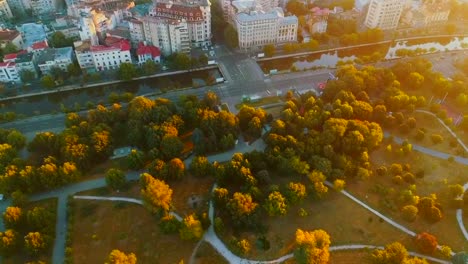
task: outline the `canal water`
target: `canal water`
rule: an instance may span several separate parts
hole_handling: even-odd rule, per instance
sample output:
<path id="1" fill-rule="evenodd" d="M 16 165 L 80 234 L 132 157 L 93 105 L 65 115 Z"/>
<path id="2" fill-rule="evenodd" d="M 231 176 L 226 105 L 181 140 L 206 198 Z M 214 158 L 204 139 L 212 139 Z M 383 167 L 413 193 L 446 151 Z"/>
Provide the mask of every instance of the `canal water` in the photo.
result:
<path id="1" fill-rule="evenodd" d="M 4 101 L 0 103 L 0 113 L 14 112 L 18 115 L 30 116 L 35 115 L 60 112 L 64 106 L 68 109 L 84 108 L 90 104 L 109 104 L 109 96 L 113 93 L 121 95 L 125 93 L 131 93 L 136 96 L 138 95 L 157 94 L 172 89 L 205 86 L 208 79 L 214 80 L 222 76 L 218 68 L 209 70 L 197 71 L 188 73 L 159 77 L 131 81 L 80 89 L 45 95 L 41 95 L 33 96 L 21 99 L 16 99 L 9 101 Z"/>

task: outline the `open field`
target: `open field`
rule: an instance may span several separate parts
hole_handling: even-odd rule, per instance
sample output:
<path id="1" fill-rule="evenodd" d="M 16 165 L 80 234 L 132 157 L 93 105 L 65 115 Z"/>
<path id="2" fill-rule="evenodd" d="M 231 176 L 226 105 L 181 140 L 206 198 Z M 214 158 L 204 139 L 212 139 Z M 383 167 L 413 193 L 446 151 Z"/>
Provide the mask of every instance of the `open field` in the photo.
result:
<path id="1" fill-rule="evenodd" d="M 403 157 L 387 153 L 382 150 L 378 150 L 371 155 L 371 159 L 376 166 L 385 165 L 388 167 L 393 163 L 410 164 L 413 172 L 423 169 L 426 175 L 421 179 L 416 179 L 416 194 L 421 197 L 427 196 L 434 193 L 439 197 L 437 201 L 441 203 L 444 217 L 439 222 L 432 224 L 419 217 L 412 224 L 406 221 L 401 217 L 400 208 L 404 205 L 399 203 L 395 199 L 400 191 L 408 188 L 409 184 L 396 185 L 392 182 L 392 175 L 380 176 L 375 174 L 372 178 L 366 181 L 361 181 L 348 184 L 346 189 L 352 194 L 377 210 L 413 231 L 417 233 L 424 232 L 429 232 L 437 237 L 439 244 L 444 244 L 449 246 L 455 251 L 460 251 L 468 246 L 464 237 L 459 229 L 455 214 L 455 209 L 450 204 L 448 196 L 448 186 L 452 184 L 462 184 L 468 180 L 468 175 L 466 175 L 466 166 L 457 163 L 435 158 L 416 152 L 411 153 Z M 380 192 L 375 191 L 378 185 L 380 189 L 384 189 L 390 193 L 386 196 Z M 393 208 L 388 206 L 389 202 L 393 204 Z M 465 213 L 465 221 L 468 221 L 467 215 Z"/>
<path id="2" fill-rule="evenodd" d="M 270 243 L 271 249 L 264 251 L 256 248 L 255 244 L 257 237 L 252 233 L 242 233 L 236 238 L 244 239 L 248 239 L 253 248 L 249 256 L 256 259 L 271 259 L 276 258 L 291 252 L 294 244 L 294 238 L 295 232 L 298 228 L 306 230 L 324 229 L 331 237 L 332 245 L 355 244 L 385 245 L 395 241 L 399 241 L 405 245 L 408 249 L 414 249 L 409 236 L 388 224 L 342 195 L 330 189 L 329 194 L 321 200 L 317 201 L 309 198 L 299 205 L 291 207 L 286 215 L 282 217 L 265 217 L 264 222 L 269 228 L 265 236 Z M 228 246 L 232 233 L 227 232 L 222 238 Z M 308 216 L 302 217 L 298 215 L 299 208 L 303 208 L 308 212 Z"/>
<path id="3" fill-rule="evenodd" d="M 132 252 L 136 254 L 139 263 L 159 263 L 163 264 L 170 263 L 178 263 L 182 259 L 186 264 L 189 259 L 195 246 L 196 242 L 188 242 L 180 240 L 177 234 L 171 235 L 166 235 L 161 232 L 157 221 L 154 216 L 150 215 L 142 206 L 134 204 L 99 201 L 75 200 L 75 218 L 73 230 L 73 257 L 74 263 L 93 263 L 100 264 L 104 263 L 109 253 L 114 249 L 118 249 L 125 252 Z"/>
<path id="4" fill-rule="evenodd" d="M 11 257 L 2 259 L 4 264 L 10 264 L 25 263 L 34 260 L 40 260 L 45 262 L 50 263 L 52 256 L 53 241 L 52 241 L 48 252 L 37 257 L 32 258 L 28 256 L 23 252 L 20 253 Z M 52 209 L 56 215 L 57 203 L 57 199 L 51 198 L 52 199 L 40 200 L 42 201 L 28 203 L 22 211 L 25 212 L 36 207 L 42 207 L 48 209 Z M 54 232 L 53 236 L 55 237 L 55 223 L 50 223 L 53 227 Z M 18 238 L 21 240 L 24 238 Z"/>
<path id="5" fill-rule="evenodd" d="M 195 260 L 194 264 L 228 264 L 227 260 L 222 257 L 210 244 L 206 242 L 202 242 L 195 255 Z"/>

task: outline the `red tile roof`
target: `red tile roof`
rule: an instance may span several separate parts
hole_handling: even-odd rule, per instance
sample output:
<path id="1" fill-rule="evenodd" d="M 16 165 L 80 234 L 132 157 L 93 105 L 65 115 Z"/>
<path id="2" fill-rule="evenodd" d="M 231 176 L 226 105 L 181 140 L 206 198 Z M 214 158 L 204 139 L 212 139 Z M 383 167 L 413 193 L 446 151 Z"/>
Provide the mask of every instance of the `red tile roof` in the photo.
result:
<path id="1" fill-rule="evenodd" d="M 125 39 L 118 38 L 112 37 L 107 37 L 105 41 L 105 42 L 111 44 L 107 46 L 103 45 L 91 46 L 90 50 L 93 52 L 113 51 L 116 50 L 125 51 L 129 51 L 131 46 L 129 41 Z"/>
<path id="2" fill-rule="evenodd" d="M 157 47 L 150 45 L 144 45 L 144 44 L 140 42 L 137 51 L 137 55 L 142 55 L 151 54 L 152 58 L 155 58 L 161 55 L 160 49 Z"/>
<path id="3" fill-rule="evenodd" d="M 12 62 L 0 62 L 0 67 L 15 67 L 16 63 Z"/>
<path id="4" fill-rule="evenodd" d="M 18 31 L 14 30 L 0 30 L 0 41 L 13 41 L 20 33 Z"/>
<path id="5" fill-rule="evenodd" d="M 26 50 L 22 50 L 17 53 L 13 53 L 4 55 L 4 60 L 14 60 L 16 59 L 18 55 L 22 54 L 26 54 L 27 52 Z"/>
<path id="6" fill-rule="evenodd" d="M 185 19 L 188 21 L 196 21 L 203 20 L 203 16 L 202 12 L 199 7 L 193 6 L 188 6 L 173 4 L 168 8 L 167 8 L 165 3 L 157 3 L 154 9 L 157 17 L 172 18 L 181 19 Z"/>
<path id="7" fill-rule="evenodd" d="M 31 46 L 32 49 L 35 50 L 40 50 L 48 48 L 49 46 L 47 42 L 47 40 L 43 40 L 43 41 L 33 43 Z"/>

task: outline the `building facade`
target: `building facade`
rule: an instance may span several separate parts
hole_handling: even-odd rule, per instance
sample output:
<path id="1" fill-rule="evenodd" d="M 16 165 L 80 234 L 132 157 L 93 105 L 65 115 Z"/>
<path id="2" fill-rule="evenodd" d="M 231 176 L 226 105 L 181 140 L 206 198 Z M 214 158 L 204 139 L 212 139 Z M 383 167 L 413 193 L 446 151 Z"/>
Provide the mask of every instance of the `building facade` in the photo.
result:
<path id="1" fill-rule="evenodd" d="M 35 16 L 47 15 L 51 15 L 55 13 L 56 11 L 55 1 L 51 0 L 30 0 L 30 2 L 32 13 Z"/>
<path id="2" fill-rule="evenodd" d="M 5 18 L 8 19 L 13 17 L 13 16 L 7 1 L 5 0 L 0 0 L 0 20 Z"/>
<path id="3" fill-rule="evenodd" d="M 144 40 L 153 45 L 159 48 L 164 55 L 169 55 L 173 53 L 178 52 L 186 53 L 190 52 L 190 42 L 187 22 L 183 20 L 179 20 L 163 19 L 149 16 L 142 18 L 143 25 L 144 31 Z"/>
<path id="4" fill-rule="evenodd" d="M 187 1 L 180 0 L 176 1 L 170 1 L 156 2 L 154 8 L 149 12 L 150 16 L 163 19 L 167 19 L 171 21 L 176 20 L 184 21 L 187 23 L 188 33 L 191 45 L 198 47 L 211 44 L 212 33 L 211 32 L 211 3 L 207 0 L 199 0 Z"/>
<path id="5" fill-rule="evenodd" d="M 27 7 L 24 4 L 22 0 L 7 0 L 8 4 L 9 7 L 13 16 L 23 17 L 26 15 L 25 11 Z"/>
<path id="6" fill-rule="evenodd" d="M 132 46 L 133 47 L 138 47 L 139 43 L 144 41 L 145 37 L 143 23 L 142 21 L 134 18 L 131 19 L 130 18 L 128 22 L 129 24 L 130 38 Z"/>
<path id="7" fill-rule="evenodd" d="M 72 47 L 64 47 L 62 48 L 49 48 L 37 54 L 36 62 L 38 67 L 40 71 L 43 75 L 48 74 L 52 68 L 59 68 L 63 70 L 63 71 L 67 71 L 68 65 L 73 63 L 73 51 Z"/>
<path id="8" fill-rule="evenodd" d="M 406 2 L 405 0 L 372 0 L 369 4 L 368 11 L 365 20 L 365 25 L 369 28 L 378 28 L 384 30 L 389 30 L 397 28 L 399 23 L 402 12 Z"/>
<path id="9" fill-rule="evenodd" d="M 13 30 L 0 30 L 0 48 L 4 48 L 8 43 L 10 43 L 14 45 L 19 49 L 22 49 L 23 45 L 23 41 L 22 36 L 19 31 Z"/>
<path id="10" fill-rule="evenodd" d="M 281 8 L 275 8 L 268 12 L 244 12 L 238 13 L 235 17 L 235 27 L 238 33 L 239 47 L 242 49 L 246 49 L 256 47 L 261 47 L 270 44 L 278 44 L 297 41 L 298 20 L 296 16 L 285 16 Z"/>
<path id="11" fill-rule="evenodd" d="M 21 80 L 18 72 L 16 67 L 16 63 L 14 62 L 0 62 L 0 82 L 12 82 L 19 83 Z"/>
<path id="12" fill-rule="evenodd" d="M 156 47 L 151 45 L 147 45 L 144 43 L 139 43 L 139 44 L 138 48 L 136 52 L 138 57 L 138 63 L 141 65 L 147 61 L 150 60 L 156 62 L 154 63 L 159 63 L 160 61 L 160 57 L 161 53 L 160 49 Z"/>
<path id="13" fill-rule="evenodd" d="M 90 47 L 90 50 L 94 65 L 96 71 L 110 70 L 119 68 L 121 64 L 126 62 L 131 63 L 131 59 L 130 50 L 131 46 L 129 40 L 122 39 L 118 42 L 113 44 L 113 46 L 109 46 L 99 45 Z"/>

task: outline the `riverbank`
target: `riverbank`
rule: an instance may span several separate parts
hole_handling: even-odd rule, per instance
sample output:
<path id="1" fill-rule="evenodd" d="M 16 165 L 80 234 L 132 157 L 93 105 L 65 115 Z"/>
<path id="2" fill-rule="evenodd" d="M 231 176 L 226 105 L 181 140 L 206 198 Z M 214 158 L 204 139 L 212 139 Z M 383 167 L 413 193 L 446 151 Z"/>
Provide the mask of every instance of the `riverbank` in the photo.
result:
<path id="1" fill-rule="evenodd" d="M 27 93 L 19 95 L 4 98 L 0 98 L 0 102 L 5 102 L 14 100 L 23 99 L 28 97 L 41 96 L 70 91 L 74 91 L 84 89 L 93 88 L 106 85 L 111 85 L 123 83 L 128 83 L 133 81 L 137 81 L 146 79 L 162 77 L 175 75 L 194 72 L 207 70 L 218 69 L 219 71 L 218 65 L 209 65 L 211 66 L 202 67 L 194 69 L 188 70 L 183 70 L 167 72 L 133 78 L 133 79 L 128 81 L 120 80 L 109 81 L 94 83 L 87 85 L 69 85 L 61 87 L 51 90 L 44 91 L 31 93 Z"/>

